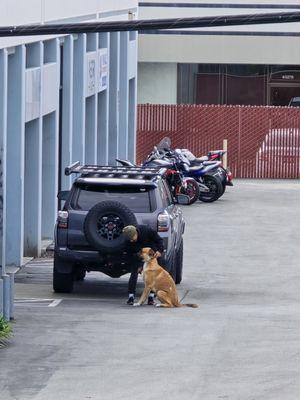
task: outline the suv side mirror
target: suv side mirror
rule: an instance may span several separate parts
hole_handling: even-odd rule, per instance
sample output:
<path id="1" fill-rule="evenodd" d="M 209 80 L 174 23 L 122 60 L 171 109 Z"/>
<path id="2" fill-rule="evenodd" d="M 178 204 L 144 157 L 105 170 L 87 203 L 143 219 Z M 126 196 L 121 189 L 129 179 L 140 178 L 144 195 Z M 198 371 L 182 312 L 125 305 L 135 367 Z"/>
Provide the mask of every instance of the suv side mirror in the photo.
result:
<path id="1" fill-rule="evenodd" d="M 180 194 L 176 196 L 176 201 L 177 199 L 178 204 L 187 205 L 190 203 L 190 199 L 188 195 L 182 194 Z"/>
<path id="2" fill-rule="evenodd" d="M 58 200 L 62 201 L 66 201 L 69 195 L 70 191 L 68 190 L 66 191 L 59 191 L 57 196 Z"/>

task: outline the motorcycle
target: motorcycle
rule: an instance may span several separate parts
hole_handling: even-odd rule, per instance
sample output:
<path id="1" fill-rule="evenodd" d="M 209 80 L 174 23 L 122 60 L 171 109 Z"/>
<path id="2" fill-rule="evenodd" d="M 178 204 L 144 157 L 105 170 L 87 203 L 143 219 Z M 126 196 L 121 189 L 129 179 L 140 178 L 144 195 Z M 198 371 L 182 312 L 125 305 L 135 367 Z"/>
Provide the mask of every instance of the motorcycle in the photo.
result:
<path id="1" fill-rule="evenodd" d="M 190 205 L 197 201 L 199 196 L 200 189 L 198 184 L 193 178 L 189 177 L 184 177 L 182 171 L 186 168 L 185 163 L 180 156 L 173 155 L 173 157 L 166 158 L 164 153 L 161 153 L 156 145 L 146 159 L 142 164 L 142 166 L 166 168 L 166 181 L 174 199 L 176 199 L 178 195 L 183 194 L 188 195 L 189 199 L 189 205 Z M 122 165 L 132 167 L 136 166 L 135 164 L 128 160 L 115 159 Z"/>
<path id="2" fill-rule="evenodd" d="M 171 150 L 171 139 L 165 136 L 161 141 L 157 147 L 159 151 L 159 153 L 165 156 L 172 156 L 174 153 L 181 157 L 187 167 L 183 173 L 185 177 L 192 177 L 198 182 L 200 189 L 199 200 L 205 202 L 215 202 L 224 192 L 222 182 L 226 177 L 225 176 L 224 170 L 221 166 L 221 161 L 203 161 L 198 163 L 197 165 L 191 166 L 191 162 L 182 149 Z M 194 159 L 196 157 L 190 152 Z"/>
<path id="3" fill-rule="evenodd" d="M 166 175 L 166 180 L 174 198 L 175 198 L 180 194 L 184 194 L 188 195 L 190 200 L 188 205 L 192 204 L 198 200 L 200 193 L 200 189 L 198 184 L 194 178 L 187 176 L 185 176 L 184 171 L 188 170 L 188 166 L 185 159 L 179 154 L 172 154 L 166 155 L 166 153 L 161 153 L 159 150 L 159 146 L 155 146 L 153 151 L 147 158 L 144 162 L 142 166 L 155 167 L 162 167 L 167 168 Z"/>
<path id="4" fill-rule="evenodd" d="M 221 181 L 222 185 L 222 189 L 220 195 L 223 195 L 226 189 L 226 186 L 234 186 L 232 181 L 233 177 L 231 172 L 229 168 L 225 168 L 222 164 L 222 160 L 223 157 L 226 152 L 225 150 L 219 150 L 209 151 L 206 156 L 202 156 L 197 158 L 190 150 L 186 149 L 181 149 L 184 155 L 190 162 L 190 166 L 198 166 L 209 161 L 217 161 L 221 162 L 219 166 L 218 174 L 214 176 L 218 175 Z"/>

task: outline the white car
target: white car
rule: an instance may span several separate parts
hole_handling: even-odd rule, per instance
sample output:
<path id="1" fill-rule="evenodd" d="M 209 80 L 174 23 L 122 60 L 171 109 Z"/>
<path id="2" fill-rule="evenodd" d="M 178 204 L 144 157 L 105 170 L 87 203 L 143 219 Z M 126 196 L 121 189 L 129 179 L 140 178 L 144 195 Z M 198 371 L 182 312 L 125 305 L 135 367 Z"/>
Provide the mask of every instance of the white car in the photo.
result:
<path id="1" fill-rule="evenodd" d="M 256 155 L 256 166 L 257 174 L 262 178 L 300 178 L 300 130 L 297 128 L 284 128 L 282 129 L 272 129 L 265 137 Z"/>

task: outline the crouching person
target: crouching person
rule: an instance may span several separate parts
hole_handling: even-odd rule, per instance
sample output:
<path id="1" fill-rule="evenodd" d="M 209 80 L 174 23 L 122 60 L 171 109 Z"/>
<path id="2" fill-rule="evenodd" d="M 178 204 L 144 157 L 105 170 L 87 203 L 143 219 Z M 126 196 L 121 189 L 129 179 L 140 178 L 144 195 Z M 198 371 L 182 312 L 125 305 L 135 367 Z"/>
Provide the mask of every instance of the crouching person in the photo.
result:
<path id="1" fill-rule="evenodd" d="M 149 247 L 155 251 L 155 256 L 159 258 L 163 253 L 164 249 L 163 244 L 163 240 L 158 234 L 155 230 L 148 226 L 144 225 L 139 225 L 135 226 L 129 225 L 123 228 L 123 234 L 125 238 L 126 242 L 126 251 L 132 260 L 132 271 L 129 279 L 128 286 L 128 296 L 127 305 L 134 305 L 134 299 L 136 291 L 136 287 L 138 278 L 138 274 L 142 272 L 143 266 L 143 262 L 138 254 L 142 248 Z M 148 299 L 148 305 L 154 305 L 154 293 L 150 292 Z"/>

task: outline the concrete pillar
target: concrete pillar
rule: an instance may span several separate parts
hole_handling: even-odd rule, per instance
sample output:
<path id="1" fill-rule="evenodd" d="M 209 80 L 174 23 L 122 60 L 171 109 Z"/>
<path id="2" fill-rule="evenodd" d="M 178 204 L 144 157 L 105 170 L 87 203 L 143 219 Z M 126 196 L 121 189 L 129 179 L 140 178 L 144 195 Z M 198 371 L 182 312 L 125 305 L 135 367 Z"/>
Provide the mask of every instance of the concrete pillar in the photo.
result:
<path id="1" fill-rule="evenodd" d="M 103 86 L 103 82 L 99 83 L 98 103 L 97 112 L 97 163 L 104 165 L 108 164 L 108 154 L 109 132 L 109 87 L 110 75 L 107 70 L 106 81 Z M 106 54 L 108 64 L 106 69 L 109 69 L 109 65 L 110 63 L 109 59 L 110 37 L 110 33 L 99 33 L 99 64 L 102 51 L 104 56 Z"/>
<path id="2" fill-rule="evenodd" d="M 57 211 L 57 158 L 56 151 L 57 147 L 56 124 L 56 112 L 53 112 L 43 117 L 43 157 L 42 180 L 43 184 L 42 203 L 42 239 L 49 239 L 53 238 L 54 223 L 55 223 Z"/>
<path id="3" fill-rule="evenodd" d="M 128 159 L 134 162 L 136 161 L 136 116 L 137 94 L 137 83 L 136 85 L 137 78 L 132 78 L 129 82 L 129 89 L 128 118 L 128 149 L 127 151 Z"/>
<path id="4" fill-rule="evenodd" d="M 120 71 L 119 73 L 120 65 L 120 32 L 114 32 L 110 34 L 110 72 L 109 95 L 109 133 L 108 154 L 109 152 L 108 162 L 111 166 L 116 164 L 115 160 L 118 156 L 119 140 L 119 121 L 120 99 Z"/>
<path id="5" fill-rule="evenodd" d="M 62 190 L 68 190 L 71 186 L 72 180 L 72 176 L 65 176 L 64 171 L 65 167 L 73 163 L 72 155 L 73 131 L 73 80 L 74 60 L 73 62 L 74 54 L 74 40 L 72 35 L 69 36 L 65 37 L 63 45 L 63 60 L 61 60 L 63 64 L 63 81 L 62 104 L 62 111 L 63 109 L 62 118 L 61 161 L 62 168 L 61 173 L 61 184 Z"/>
<path id="6" fill-rule="evenodd" d="M 74 44 L 74 62 L 73 66 L 74 70 L 73 91 L 73 145 L 72 152 L 73 162 L 80 161 L 83 165 L 85 162 L 85 89 L 86 57 L 85 59 L 86 51 L 86 34 L 80 34 Z"/>
<path id="7" fill-rule="evenodd" d="M 18 266 L 22 265 L 23 249 L 24 211 L 24 159 L 25 115 L 25 45 L 16 47 L 14 54 L 9 55 L 8 60 L 8 92 L 7 115 L 7 183 L 7 206 L 6 229 L 6 254 L 7 264 Z"/>
<path id="8" fill-rule="evenodd" d="M 26 54 L 26 65 L 28 69 L 26 71 L 26 118 L 36 118 L 27 122 L 25 126 L 25 162 L 24 185 L 24 256 L 41 256 L 41 231 L 42 183 L 42 129 L 41 106 L 42 91 L 41 76 L 41 68 L 43 64 L 43 45 L 41 41 L 28 46 Z M 38 105 L 35 111 L 32 104 L 29 100 L 34 100 Z M 36 98 L 32 99 L 33 93 L 35 93 Z"/>
<path id="9" fill-rule="evenodd" d="M 0 279 L 2 274 L 5 274 L 5 266 L 6 262 L 5 251 L 5 238 L 6 216 L 6 150 L 7 146 L 6 142 L 7 132 L 7 67 L 8 59 L 7 50 L 0 50 Z M 0 287 L 0 300 L 3 296 L 3 284 Z M 0 316 L 1 314 L 1 303 L 0 305 Z"/>
<path id="10" fill-rule="evenodd" d="M 42 206 L 42 239 L 53 240 L 54 226 L 57 215 L 57 208 L 58 202 L 57 198 L 58 184 L 58 168 L 59 124 L 59 97 L 60 75 L 60 43 L 58 38 L 44 43 L 44 64 L 42 84 L 43 86 L 43 102 L 42 107 L 44 115 L 42 125 L 43 136 L 42 145 Z M 47 86 L 47 75 L 51 81 L 52 87 Z"/>
<path id="11" fill-rule="evenodd" d="M 96 164 L 97 160 L 97 105 L 98 99 L 97 92 L 98 72 L 97 68 L 98 62 L 97 58 L 98 54 L 97 52 L 98 48 L 98 33 L 87 34 L 87 45 L 85 85 L 86 102 L 85 115 L 85 164 Z"/>
<path id="12" fill-rule="evenodd" d="M 24 195 L 24 256 L 41 256 L 41 227 L 42 185 L 42 122 L 41 117 L 27 123 L 25 127 L 25 173 L 24 180 L 25 184 Z"/>
<path id="13" fill-rule="evenodd" d="M 108 123 L 109 119 L 108 112 L 108 91 L 106 90 L 98 93 L 98 107 L 97 116 L 98 120 L 97 127 L 97 163 L 101 165 L 106 165 L 108 162 L 108 144 L 109 140 L 108 129 Z"/>
<path id="14" fill-rule="evenodd" d="M 119 153 L 119 158 L 128 158 L 128 131 L 129 113 L 128 115 L 129 107 L 129 88 L 128 65 L 129 41 L 129 32 L 120 32 L 120 66 L 122 66 L 120 69 L 120 98 L 119 121 Z"/>
<path id="15" fill-rule="evenodd" d="M 129 53 L 130 55 L 128 60 L 129 78 L 129 91 L 128 112 L 129 116 L 128 117 L 128 159 L 135 161 L 136 159 L 136 121 L 137 89 L 137 32 L 130 32 L 129 39 L 130 37 L 129 48 Z"/>
<path id="16" fill-rule="evenodd" d="M 86 99 L 86 110 L 85 133 L 85 164 L 96 164 L 97 156 L 97 134 L 96 136 L 97 130 L 97 106 L 98 96 L 92 95 Z"/>

